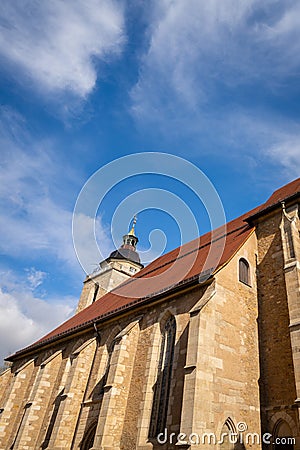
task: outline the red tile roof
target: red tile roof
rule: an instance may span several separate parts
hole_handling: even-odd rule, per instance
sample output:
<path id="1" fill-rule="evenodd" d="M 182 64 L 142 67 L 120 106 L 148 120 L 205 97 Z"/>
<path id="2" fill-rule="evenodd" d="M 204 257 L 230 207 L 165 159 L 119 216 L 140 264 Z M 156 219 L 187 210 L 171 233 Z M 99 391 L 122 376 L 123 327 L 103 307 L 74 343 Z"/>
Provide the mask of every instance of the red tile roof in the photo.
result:
<path id="1" fill-rule="evenodd" d="M 300 194 L 300 178 L 299 178 L 276 190 L 269 198 L 265 203 L 258 208 L 258 211 L 253 214 L 248 213 L 248 221 L 250 221 L 257 217 L 266 213 L 271 210 L 278 205 L 281 201 L 287 201 L 289 198 L 294 197 Z"/>
<path id="2" fill-rule="evenodd" d="M 291 196 L 300 191 L 300 178 L 275 192 L 264 205 L 260 206 L 236 219 L 230 222 L 226 226 L 202 236 L 158 258 L 131 278 L 71 318 L 30 346 L 12 355 L 9 359 L 13 359 L 28 351 L 30 351 L 84 328 L 89 327 L 95 322 L 102 321 L 133 307 L 147 303 L 167 291 L 171 291 L 190 282 L 199 282 L 199 275 L 205 270 L 211 273 L 215 272 L 230 260 L 251 234 L 253 227 L 245 221 L 271 206 Z"/>

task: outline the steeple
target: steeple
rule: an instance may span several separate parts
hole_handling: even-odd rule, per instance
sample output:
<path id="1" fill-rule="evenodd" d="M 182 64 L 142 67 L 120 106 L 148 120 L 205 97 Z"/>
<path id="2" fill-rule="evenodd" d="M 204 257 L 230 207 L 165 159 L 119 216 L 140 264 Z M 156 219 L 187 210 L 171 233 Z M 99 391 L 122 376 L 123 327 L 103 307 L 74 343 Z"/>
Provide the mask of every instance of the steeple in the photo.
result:
<path id="1" fill-rule="evenodd" d="M 129 248 L 134 251 L 136 252 L 136 245 L 138 241 L 138 239 L 135 234 L 135 226 L 137 221 L 137 217 L 135 215 L 134 217 L 132 225 L 132 226 L 129 232 L 123 236 L 123 244 L 120 249 L 125 248 Z"/>
<path id="2" fill-rule="evenodd" d="M 137 220 L 137 216 L 134 216 L 131 230 L 129 231 L 128 235 L 133 236 L 135 236 L 135 227 Z"/>
<path id="3" fill-rule="evenodd" d="M 138 272 L 144 267 L 140 260 L 139 254 L 136 250 L 136 246 L 138 242 L 138 238 L 135 234 L 135 227 L 137 219 L 135 215 L 133 219 L 132 225 L 127 234 L 123 235 L 123 243 L 120 248 L 112 252 L 109 257 L 99 263 L 98 269 L 88 276 L 84 282 L 84 286 L 78 305 L 76 312 L 79 312 L 95 301 L 99 300 L 101 297 Z"/>
<path id="4" fill-rule="evenodd" d="M 138 218 L 134 215 L 132 226 L 128 233 L 123 236 L 123 243 L 119 249 L 112 252 L 107 260 L 108 261 L 112 259 L 127 260 L 138 264 L 142 267 L 144 266 L 141 264 L 139 255 L 136 250 L 136 246 L 138 242 L 138 238 L 135 234 L 135 226 Z"/>

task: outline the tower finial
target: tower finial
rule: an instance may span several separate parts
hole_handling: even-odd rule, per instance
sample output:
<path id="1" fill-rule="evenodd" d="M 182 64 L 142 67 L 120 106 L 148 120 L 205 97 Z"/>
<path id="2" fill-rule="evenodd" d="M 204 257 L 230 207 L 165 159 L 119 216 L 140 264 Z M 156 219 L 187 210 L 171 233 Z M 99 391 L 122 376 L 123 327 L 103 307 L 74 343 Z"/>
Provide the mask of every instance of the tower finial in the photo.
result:
<path id="1" fill-rule="evenodd" d="M 128 234 L 131 235 L 135 236 L 135 227 L 137 220 L 137 215 L 134 215 L 132 227 L 129 232 Z"/>

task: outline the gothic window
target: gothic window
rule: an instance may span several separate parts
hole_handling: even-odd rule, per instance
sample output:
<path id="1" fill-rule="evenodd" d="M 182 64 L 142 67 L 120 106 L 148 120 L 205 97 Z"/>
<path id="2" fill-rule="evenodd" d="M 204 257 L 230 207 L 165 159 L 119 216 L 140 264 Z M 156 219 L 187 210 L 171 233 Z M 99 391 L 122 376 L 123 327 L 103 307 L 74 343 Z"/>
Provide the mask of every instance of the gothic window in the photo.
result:
<path id="1" fill-rule="evenodd" d="M 80 447 L 81 450 L 88 450 L 92 448 L 93 447 L 96 431 L 97 426 L 97 422 L 94 422 L 89 428 L 85 434 L 84 439 L 83 437 L 82 443 Z"/>
<path id="2" fill-rule="evenodd" d="M 239 281 L 250 286 L 250 270 L 249 263 L 243 258 L 242 257 L 239 261 Z"/>
<path id="3" fill-rule="evenodd" d="M 275 450 L 293 450 L 294 448 L 295 439 L 293 438 L 293 434 L 291 429 L 289 425 L 286 421 L 282 420 L 280 420 L 275 426 L 274 433 L 276 437 L 275 440 L 275 447 L 274 445 Z"/>
<path id="4" fill-rule="evenodd" d="M 32 403 L 30 402 L 25 405 L 21 420 L 19 425 L 17 431 L 16 435 L 12 444 L 10 447 L 10 450 L 17 448 L 20 440 L 20 435 L 24 428 L 24 425 L 28 416 L 30 407 L 31 407 Z"/>
<path id="5" fill-rule="evenodd" d="M 104 393 L 104 389 L 107 383 L 108 376 L 111 365 L 111 361 L 114 349 L 116 344 L 117 344 L 117 340 L 115 338 L 109 347 L 108 352 L 108 356 L 106 364 L 105 371 L 95 390 L 94 391 L 94 396 L 102 396 Z"/>
<path id="6" fill-rule="evenodd" d="M 57 421 L 57 418 L 61 403 L 67 398 L 67 396 L 64 392 L 64 387 L 59 393 L 56 398 L 54 402 L 54 406 L 52 412 L 49 424 L 47 430 L 45 438 L 41 446 L 42 449 L 47 449 L 49 446 L 52 433 L 55 425 Z"/>
<path id="7" fill-rule="evenodd" d="M 171 316 L 166 322 L 162 334 L 160 353 L 158 368 L 157 378 L 155 386 L 150 424 L 149 435 L 150 438 L 156 438 L 158 434 L 164 430 L 166 423 L 168 408 L 171 378 L 176 332 L 176 322 L 174 316 Z"/>
<path id="8" fill-rule="evenodd" d="M 236 433 L 235 427 L 231 419 L 229 417 L 225 422 L 221 430 L 220 439 L 220 450 L 234 450 L 234 445 L 231 438 L 232 433 Z"/>
<path id="9" fill-rule="evenodd" d="M 220 450 L 245 450 L 245 446 L 244 445 L 240 440 L 239 438 L 237 441 L 238 434 L 235 426 L 234 423 L 230 417 L 228 417 L 225 422 L 222 428 L 220 436 Z"/>

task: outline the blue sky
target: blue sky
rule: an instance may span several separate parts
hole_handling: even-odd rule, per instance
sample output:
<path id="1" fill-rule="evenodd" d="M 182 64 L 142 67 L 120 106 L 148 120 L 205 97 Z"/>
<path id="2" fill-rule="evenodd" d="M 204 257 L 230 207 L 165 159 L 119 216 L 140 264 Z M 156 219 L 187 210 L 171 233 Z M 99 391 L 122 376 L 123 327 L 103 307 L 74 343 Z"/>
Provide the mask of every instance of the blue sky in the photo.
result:
<path id="1" fill-rule="evenodd" d="M 0 16 L 0 70 L 1 92 L 0 115 L 0 220 L 1 226 L 0 249 L 0 321 L 1 357 L 31 342 L 68 317 L 74 310 L 85 274 L 76 258 L 72 241 L 72 215 L 76 200 L 84 184 L 98 169 L 120 157 L 142 152 L 164 152 L 187 159 L 201 169 L 213 183 L 221 198 L 227 219 L 231 219 L 265 201 L 272 191 L 299 176 L 300 144 L 299 114 L 300 110 L 300 5 L 298 1 L 216 0 L 164 0 L 144 2 L 140 0 L 117 1 L 101 0 L 54 0 L 47 2 L 3 0 Z M 136 191 L 153 188 L 168 190 L 178 196 L 190 208 L 202 233 L 210 227 L 207 215 L 199 199 L 185 185 L 160 175 L 140 175 L 123 181 L 113 187 L 100 205 L 96 222 L 98 240 L 104 253 L 112 251 L 111 222 L 118 205 Z M 149 249 L 149 234 L 156 229 L 162 230 L 151 235 L 153 257 L 180 244 L 184 215 L 173 218 L 160 209 L 158 197 L 158 207 L 149 209 L 141 203 L 137 228 L 141 251 Z M 124 220 L 124 233 L 129 224 Z"/>

